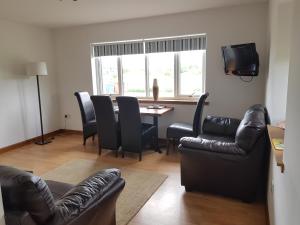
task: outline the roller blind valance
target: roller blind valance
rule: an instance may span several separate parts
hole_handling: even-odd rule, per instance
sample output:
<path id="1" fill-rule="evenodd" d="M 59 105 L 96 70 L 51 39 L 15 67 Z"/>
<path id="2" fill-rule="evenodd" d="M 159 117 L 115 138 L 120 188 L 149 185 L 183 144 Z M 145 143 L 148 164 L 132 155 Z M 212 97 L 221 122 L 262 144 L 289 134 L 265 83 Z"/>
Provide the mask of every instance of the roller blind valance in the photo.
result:
<path id="1" fill-rule="evenodd" d="M 140 42 L 129 42 L 119 43 L 103 44 L 95 45 L 94 48 L 94 57 L 107 56 L 121 55 L 140 54 L 144 54 L 144 45 L 142 41 Z"/>
<path id="2" fill-rule="evenodd" d="M 206 50 L 206 35 L 194 35 L 192 36 L 187 36 L 167 38 L 153 39 L 149 39 L 137 41 L 119 42 L 111 43 L 107 43 L 97 44 L 93 45 L 93 53 L 94 57 L 123 55 L 138 54 L 150 53 L 169 52 L 189 51 L 194 50 Z"/>
<path id="3" fill-rule="evenodd" d="M 145 41 L 145 53 L 149 53 L 170 52 L 186 51 L 195 50 L 205 50 L 206 48 L 206 38 L 205 34 L 200 36 L 190 36 L 178 38 L 172 38 L 155 40 L 151 40 Z"/>

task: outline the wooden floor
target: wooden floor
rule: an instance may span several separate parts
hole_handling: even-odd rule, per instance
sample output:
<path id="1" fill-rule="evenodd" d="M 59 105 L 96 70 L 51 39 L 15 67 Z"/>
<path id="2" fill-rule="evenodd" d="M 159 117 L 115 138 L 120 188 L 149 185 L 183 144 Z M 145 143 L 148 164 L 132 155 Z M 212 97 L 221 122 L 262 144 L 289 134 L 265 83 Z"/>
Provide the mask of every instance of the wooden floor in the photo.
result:
<path id="1" fill-rule="evenodd" d="M 84 159 L 95 160 L 109 163 L 118 166 L 127 166 L 132 168 L 155 171 L 169 175 L 167 179 L 129 224 L 132 225 L 266 225 L 266 219 L 265 204 L 257 202 L 250 204 L 244 203 L 240 201 L 201 193 L 186 193 L 180 183 L 180 174 L 179 153 L 173 152 L 168 156 L 150 151 L 145 153 L 142 162 L 138 162 L 137 155 L 126 155 L 125 159 L 115 157 L 113 153 L 109 151 L 103 151 L 101 156 L 97 155 L 96 144 L 89 140 L 86 147 L 82 147 L 82 140 L 80 135 L 76 134 L 59 134 L 51 144 L 44 146 L 40 146 L 32 144 L 4 153 L 0 154 L 0 164 L 8 165 L 26 169 L 33 170 L 35 174 L 40 175 L 61 165 L 69 161 L 76 159 Z"/>

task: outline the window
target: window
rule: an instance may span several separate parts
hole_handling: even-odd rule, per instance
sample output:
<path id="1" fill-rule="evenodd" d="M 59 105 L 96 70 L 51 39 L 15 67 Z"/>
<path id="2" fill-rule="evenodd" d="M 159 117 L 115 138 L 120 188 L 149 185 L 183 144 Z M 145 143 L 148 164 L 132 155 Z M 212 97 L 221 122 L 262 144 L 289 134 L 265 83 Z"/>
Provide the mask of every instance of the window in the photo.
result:
<path id="1" fill-rule="evenodd" d="M 179 95 L 200 95 L 203 91 L 203 85 L 204 80 L 203 80 L 205 73 L 205 51 L 186 51 L 184 52 L 180 52 L 180 61 L 179 84 Z"/>
<path id="2" fill-rule="evenodd" d="M 123 85 L 124 95 L 130 96 L 145 97 L 146 95 L 146 86 L 145 65 L 145 59 L 144 55 L 140 54 L 142 55 L 126 55 L 122 56 L 122 67 L 123 81 Z"/>
<path id="3" fill-rule="evenodd" d="M 198 96 L 204 91 L 204 87 L 206 56 L 206 39 L 204 35 L 195 37 L 188 37 L 173 39 L 151 40 L 131 42 L 102 44 L 93 46 L 94 50 L 92 58 L 93 62 L 93 66 L 92 70 L 96 79 L 93 79 L 96 84 L 98 94 L 119 95 L 123 95 L 141 97 L 152 97 L 152 86 L 154 78 L 158 80 L 160 98 L 178 98 L 194 96 Z"/>
<path id="4" fill-rule="evenodd" d="M 104 56 L 106 57 L 101 57 L 100 61 L 101 65 L 102 91 L 100 91 L 104 94 L 116 94 L 116 95 L 120 93 L 119 90 L 119 86 L 118 69 L 118 65 L 117 61 L 118 57 L 114 56 Z"/>
<path id="5" fill-rule="evenodd" d="M 175 81 L 174 74 L 174 53 L 152 53 L 148 55 L 149 78 L 149 89 L 150 95 L 152 92 L 152 88 L 153 80 L 156 79 L 158 80 L 159 88 L 159 96 L 164 97 L 174 97 L 174 79 Z"/>

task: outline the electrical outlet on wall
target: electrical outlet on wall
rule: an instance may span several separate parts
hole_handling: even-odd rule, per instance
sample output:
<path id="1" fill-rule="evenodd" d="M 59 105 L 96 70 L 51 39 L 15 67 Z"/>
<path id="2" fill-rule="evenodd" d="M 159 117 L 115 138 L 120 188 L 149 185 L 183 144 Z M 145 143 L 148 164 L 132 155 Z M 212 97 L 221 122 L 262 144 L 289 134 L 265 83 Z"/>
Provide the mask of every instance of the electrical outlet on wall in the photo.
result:
<path id="1" fill-rule="evenodd" d="M 67 113 L 64 115 L 64 121 L 65 125 L 64 123 L 64 129 L 67 129 L 67 122 L 71 117 L 71 115 Z"/>
<path id="2" fill-rule="evenodd" d="M 271 193 L 274 193 L 274 182 L 272 178 L 271 185 Z"/>

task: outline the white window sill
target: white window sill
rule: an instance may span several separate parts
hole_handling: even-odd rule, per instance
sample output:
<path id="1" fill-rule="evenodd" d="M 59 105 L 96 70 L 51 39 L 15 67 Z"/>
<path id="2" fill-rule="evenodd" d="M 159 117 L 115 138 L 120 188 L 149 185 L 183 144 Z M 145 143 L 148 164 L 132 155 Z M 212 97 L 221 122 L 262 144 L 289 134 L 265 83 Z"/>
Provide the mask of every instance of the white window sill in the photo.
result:
<path id="1" fill-rule="evenodd" d="M 157 101 L 155 101 L 151 98 L 138 98 L 140 104 L 141 103 L 148 104 L 146 103 L 153 104 L 167 104 L 190 105 L 197 105 L 198 100 L 197 98 L 183 99 L 160 99 Z M 209 105 L 209 102 L 205 102 L 205 105 Z M 115 102 L 116 100 L 114 99 L 113 101 Z"/>

